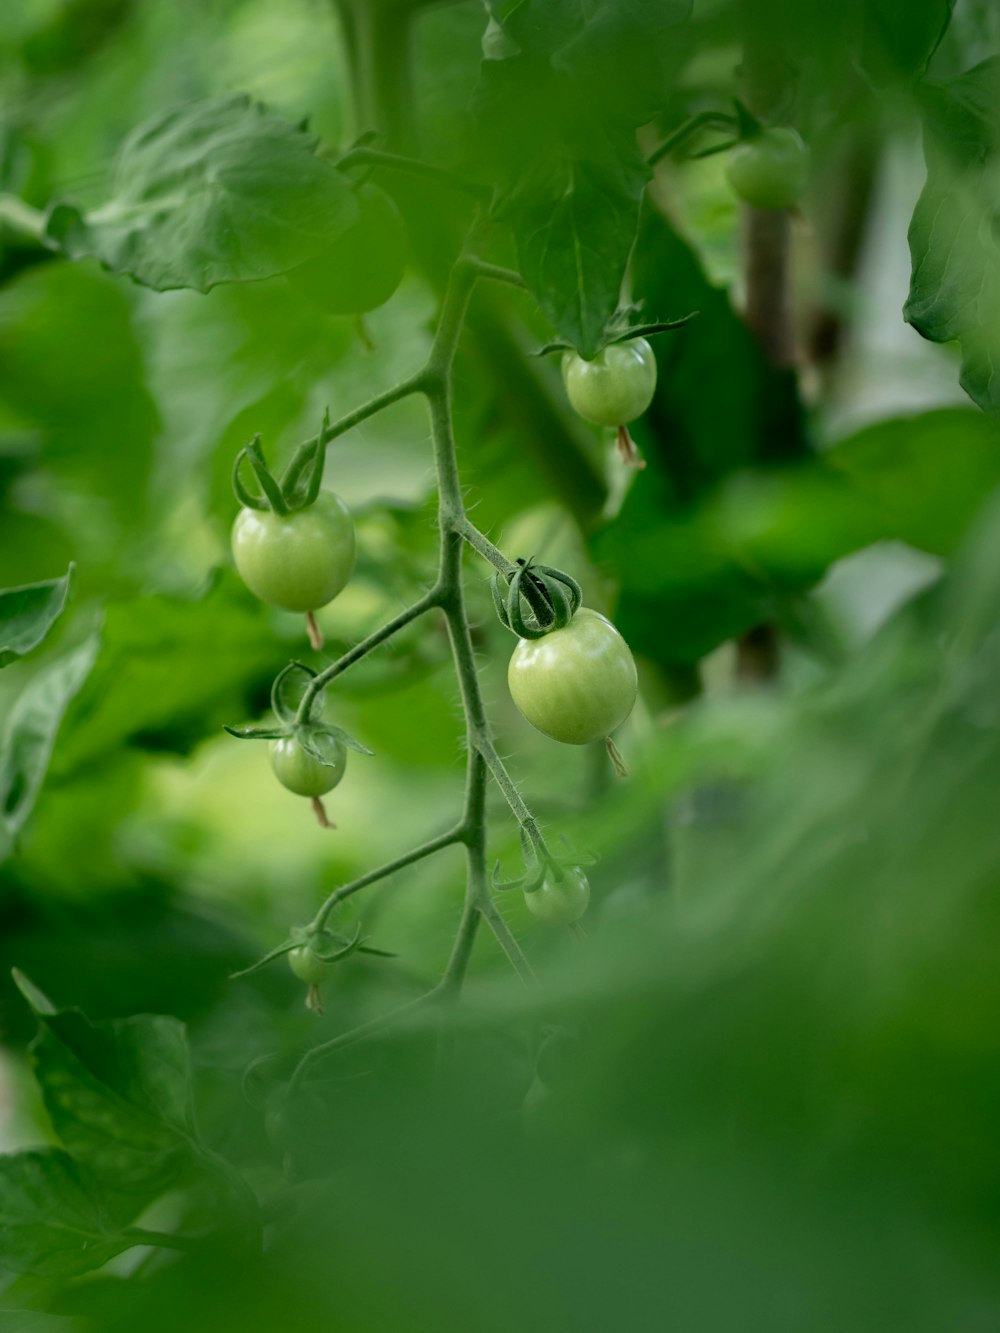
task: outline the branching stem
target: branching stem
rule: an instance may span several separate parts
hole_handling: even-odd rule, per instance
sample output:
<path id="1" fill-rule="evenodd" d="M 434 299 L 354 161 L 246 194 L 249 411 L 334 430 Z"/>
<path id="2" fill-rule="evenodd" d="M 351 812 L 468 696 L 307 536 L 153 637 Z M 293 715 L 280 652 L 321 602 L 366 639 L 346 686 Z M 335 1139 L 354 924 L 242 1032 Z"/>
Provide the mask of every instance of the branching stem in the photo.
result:
<path id="1" fill-rule="evenodd" d="M 462 556 L 466 543 L 503 574 L 517 568 L 469 519 L 465 511 L 452 424 L 451 391 L 452 368 L 472 289 L 480 277 L 521 285 L 519 275 L 476 259 L 472 249 L 483 227 L 478 218 L 471 229 L 466 248 L 453 266 L 428 360 L 422 371 L 342 419 L 326 431 L 329 440 L 410 393 L 422 392 L 428 403 L 438 489 L 439 564 L 435 584 L 429 592 L 314 678 L 304 694 L 297 716 L 304 722 L 318 693 L 335 678 L 426 611 L 437 606 L 444 613 L 466 721 L 468 760 L 463 818 L 456 827 L 332 892 L 318 911 L 314 924 L 322 928 L 337 904 L 358 891 L 450 845 L 464 842 L 467 859 L 466 891 L 460 921 L 450 957 L 440 982 L 421 998 L 307 1051 L 292 1075 L 290 1090 L 324 1057 L 388 1026 L 430 1000 L 455 998 L 461 990 L 480 923 L 485 920 L 514 969 L 526 983 L 534 980 L 531 967 L 494 901 L 487 872 L 486 817 L 486 784 L 492 775 L 521 826 L 522 840 L 539 864 L 553 862 L 539 826 L 522 799 L 495 748 L 481 694 L 462 581 Z M 289 469 L 316 444 L 313 439 L 301 445 Z"/>

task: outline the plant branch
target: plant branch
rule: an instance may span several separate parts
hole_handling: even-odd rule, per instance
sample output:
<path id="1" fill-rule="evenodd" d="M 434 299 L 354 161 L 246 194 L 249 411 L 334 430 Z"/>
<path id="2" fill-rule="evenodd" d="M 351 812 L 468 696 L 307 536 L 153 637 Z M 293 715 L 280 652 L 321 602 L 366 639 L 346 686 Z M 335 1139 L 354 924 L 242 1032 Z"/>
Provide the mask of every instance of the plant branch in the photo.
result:
<path id="1" fill-rule="evenodd" d="M 330 682 L 427 611 L 441 603 L 441 592 L 436 586 L 430 591 L 366 638 L 313 678 L 305 690 L 296 715 L 296 722 L 300 724 L 307 722 L 314 700 Z"/>
<path id="2" fill-rule="evenodd" d="M 510 575 L 516 572 L 518 566 L 509 560 L 471 521 L 464 513 L 453 521 L 453 530 L 482 557 L 502 574 Z"/>
<path id="3" fill-rule="evenodd" d="M 375 869 L 336 889 L 329 895 L 316 914 L 313 925 L 318 929 L 324 928 L 331 913 L 339 903 L 355 893 L 393 874 L 398 871 L 447 847 L 466 840 L 466 830 L 464 826 L 459 826 L 430 840 Z"/>
<path id="4" fill-rule="evenodd" d="M 484 761 L 534 852 L 540 861 L 547 864 L 553 861 L 544 838 L 536 820 L 529 810 L 490 739 L 484 736 L 478 740 L 477 744 Z"/>
<path id="5" fill-rule="evenodd" d="M 338 170 L 359 164 L 366 164 L 420 177 L 480 200 L 489 201 L 492 192 L 490 187 L 465 177 L 448 169 L 413 158 L 364 146 L 351 149 L 337 161 Z"/>
<path id="6" fill-rule="evenodd" d="M 736 118 L 721 112 L 704 112 L 693 117 L 683 124 L 646 157 L 647 165 L 654 166 L 664 158 L 668 156 L 695 134 L 708 127 L 731 130 L 737 126 Z"/>
<path id="7" fill-rule="evenodd" d="M 422 373 L 417 373 L 378 395 L 298 445 L 285 471 L 281 484 L 289 492 L 312 461 L 313 451 L 320 442 L 325 446 L 333 440 L 373 416 L 406 397 L 422 391 L 424 386 Z"/>

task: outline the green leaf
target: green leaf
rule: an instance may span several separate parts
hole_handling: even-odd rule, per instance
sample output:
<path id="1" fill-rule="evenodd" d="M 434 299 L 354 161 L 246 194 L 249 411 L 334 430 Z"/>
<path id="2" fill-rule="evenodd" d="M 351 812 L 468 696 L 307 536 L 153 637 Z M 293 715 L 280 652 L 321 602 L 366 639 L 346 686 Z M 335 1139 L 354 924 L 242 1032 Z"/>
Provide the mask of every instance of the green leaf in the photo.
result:
<path id="1" fill-rule="evenodd" d="M 528 178 L 502 212 L 514 231 L 521 274 L 556 330 L 587 358 L 597 354 L 607 324 L 617 309 L 622 283 L 638 225 L 640 203 L 649 172 L 631 137 L 617 140 L 602 135 L 585 158 L 548 162 L 536 176 Z"/>
<path id="2" fill-rule="evenodd" d="M 158 290 L 187 287 L 205 291 L 220 283 L 263 279 L 286 271 L 317 254 L 357 221 L 357 207 L 348 183 L 332 165 L 315 155 L 316 139 L 242 94 L 184 105 L 154 117 L 136 129 L 123 146 L 116 166 L 110 202 L 88 215 L 66 206 L 53 210 L 48 223 L 49 240 L 72 258 L 95 257 L 111 270 Z"/>
<path id="3" fill-rule="evenodd" d="M 73 569 L 72 564 L 66 574 L 60 578 L 16 588 L 0 590 L 0 668 L 5 667 L 40 644 L 64 609 L 69 591 Z"/>
<path id="4" fill-rule="evenodd" d="M 917 5 L 911 0 L 866 0 L 860 58 L 861 65 L 878 85 L 899 78 L 907 80 L 922 74 L 944 35 L 952 16 L 955 0 L 925 0 Z"/>
<path id="5" fill-rule="evenodd" d="M 838 443 L 824 454 L 824 462 L 848 475 L 856 491 L 878 505 L 884 534 L 937 554 L 951 554 L 985 500 L 1000 483 L 1000 427 L 974 410 L 955 408 L 877 423 Z"/>
<path id="6" fill-rule="evenodd" d="M 1000 58 L 992 58 L 951 81 L 927 85 L 923 99 L 927 179 L 908 230 L 912 265 L 910 289 L 903 315 L 923 337 L 935 342 L 959 341 L 962 354 L 961 385 L 981 408 L 993 416 L 1000 415 L 1000 171 L 1000 96 Z"/>
<path id="7" fill-rule="evenodd" d="M 69 1276 L 91 1271 L 137 1243 L 109 1226 L 102 1204 L 72 1159 L 63 1152 L 51 1150 L 26 1152 L 0 1156 L 0 1264 L 14 1272 L 50 1276 Z"/>
<path id="8" fill-rule="evenodd" d="M 635 129 L 653 118 L 662 107 L 669 81 L 665 72 L 676 43 L 676 25 L 689 15 L 687 2 L 652 4 L 639 0 L 601 0 L 593 5 L 524 0 L 520 3 L 492 3 L 491 53 L 504 57 L 484 60 L 474 100 L 477 160 L 497 185 L 496 215 L 510 223 L 515 236 L 522 275 L 559 334 L 588 358 L 597 352 L 604 326 L 614 313 L 638 221 L 638 207 L 649 173 L 636 144 Z"/>
<path id="9" fill-rule="evenodd" d="M 70 653 L 47 665 L 27 686 L 15 703 L 0 735 L 0 860 L 10 854 L 17 835 L 29 816 L 46 775 L 57 733 L 70 702 L 79 692 L 92 669 L 98 653 L 99 635 L 94 634 Z"/>
<path id="10" fill-rule="evenodd" d="M 196 1136 L 191 1091 L 190 1063 L 185 1026 L 172 1017 L 143 1015 L 93 1024 L 78 1010 L 57 1011 L 19 976 L 15 977 L 39 1021 L 40 1031 L 30 1049 L 33 1065 L 54 1130 L 75 1159 L 87 1167 L 109 1196 L 126 1196 L 125 1219 L 176 1182 L 190 1166 Z"/>
<path id="11" fill-rule="evenodd" d="M 154 595 L 108 606 L 100 653 L 89 681 L 70 710 L 54 756 L 54 768 L 62 777 L 115 752 L 123 742 L 143 748 L 184 753 L 235 716 L 246 716 L 254 710 L 250 696 L 270 673 L 274 652 L 262 627 L 261 608 L 230 572 L 219 572 L 195 599 Z"/>
<path id="12" fill-rule="evenodd" d="M 51 1315 L 39 1311 L 29 1310 L 0 1311 L 0 1333 L 75 1333 L 80 1327 L 77 1321 L 67 1317 Z"/>

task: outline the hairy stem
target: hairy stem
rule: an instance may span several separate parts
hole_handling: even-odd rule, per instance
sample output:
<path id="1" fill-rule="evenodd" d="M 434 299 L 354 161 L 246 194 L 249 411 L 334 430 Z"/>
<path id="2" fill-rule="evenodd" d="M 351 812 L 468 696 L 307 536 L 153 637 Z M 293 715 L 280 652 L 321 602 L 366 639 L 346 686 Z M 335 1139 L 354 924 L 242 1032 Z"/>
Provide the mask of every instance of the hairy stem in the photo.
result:
<path id="1" fill-rule="evenodd" d="M 464 826 L 460 826 L 426 842 L 377 868 L 338 888 L 330 894 L 317 912 L 314 923 L 317 929 L 324 928 L 332 911 L 342 901 L 355 893 L 436 852 L 466 839 L 466 830 Z"/>

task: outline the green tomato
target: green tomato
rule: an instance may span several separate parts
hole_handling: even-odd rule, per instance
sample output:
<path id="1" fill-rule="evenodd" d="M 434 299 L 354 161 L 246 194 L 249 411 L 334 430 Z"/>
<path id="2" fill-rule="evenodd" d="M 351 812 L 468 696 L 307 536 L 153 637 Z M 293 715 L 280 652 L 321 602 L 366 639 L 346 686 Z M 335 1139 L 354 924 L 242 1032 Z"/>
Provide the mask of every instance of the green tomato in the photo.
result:
<path id="1" fill-rule="evenodd" d="M 548 925 L 563 926 L 576 922 L 586 911 L 590 897 L 589 879 L 579 867 L 564 868 L 562 879 L 557 881 L 554 877 L 547 876 L 540 887 L 524 894 L 527 907 L 537 919 Z"/>
<path id="2" fill-rule="evenodd" d="M 286 737 L 273 742 L 271 748 L 271 761 L 273 770 L 280 783 L 295 794 L 313 798 L 322 796 L 337 786 L 343 777 L 346 766 L 346 748 L 338 742 L 331 743 L 331 750 L 336 761 L 332 764 L 325 764 L 306 751 L 294 737 Z"/>
<path id="3" fill-rule="evenodd" d="M 562 359 L 562 373 L 569 400 L 575 411 L 587 421 L 601 426 L 616 427 L 632 421 L 648 408 L 655 392 L 657 369 L 653 349 L 644 338 L 639 337 L 626 342 L 611 344 L 602 349 L 592 361 L 586 361 L 575 352 L 567 351 Z"/>
<path id="4" fill-rule="evenodd" d="M 337 964 L 322 958 L 307 944 L 291 950 L 287 955 L 291 971 L 297 979 L 310 986 L 318 986 L 328 981 L 334 974 Z"/>
<path id="5" fill-rule="evenodd" d="M 385 191 L 367 182 L 356 190 L 359 213 L 358 221 L 326 250 L 292 270 L 286 275 L 290 283 L 313 303 L 331 314 L 343 315 L 364 313 L 384 304 L 394 294 L 402 279 L 406 263 L 407 237 L 405 222 L 394 201 Z"/>
<path id="6" fill-rule="evenodd" d="M 353 571 L 355 559 L 355 537 L 353 521 L 344 501 L 332 491 L 322 489 L 313 506 L 281 516 L 272 510 L 240 509 L 232 530 L 232 548 L 236 567 L 245 584 L 261 600 L 290 611 L 309 612 L 326 605 L 343 590 Z"/>
<path id="7" fill-rule="evenodd" d="M 626 719 L 634 706 L 638 685 L 636 668 L 631 652 L 619 632 L 603 615 L 582 606 L 564 628 L 552 631 L 535 640 L 520 639 L 508 667 L 508 683 L 514 703 L 525 718 L 540 731 L 554 739 L 569 744 L 582 744 L 605 737 Z"/>
<path id="8" fill-rule="evenodd" d="M 773 210 L 788 208 L 801 198 L 808 183 L 810 150 L 795 130 L 788 127 L 772 127 L 762 130 L 760 134 L 737 145 L 730 153 L 726 169 L 729 182 L 736 194 L 744 201 L 760 209 Z"/>

